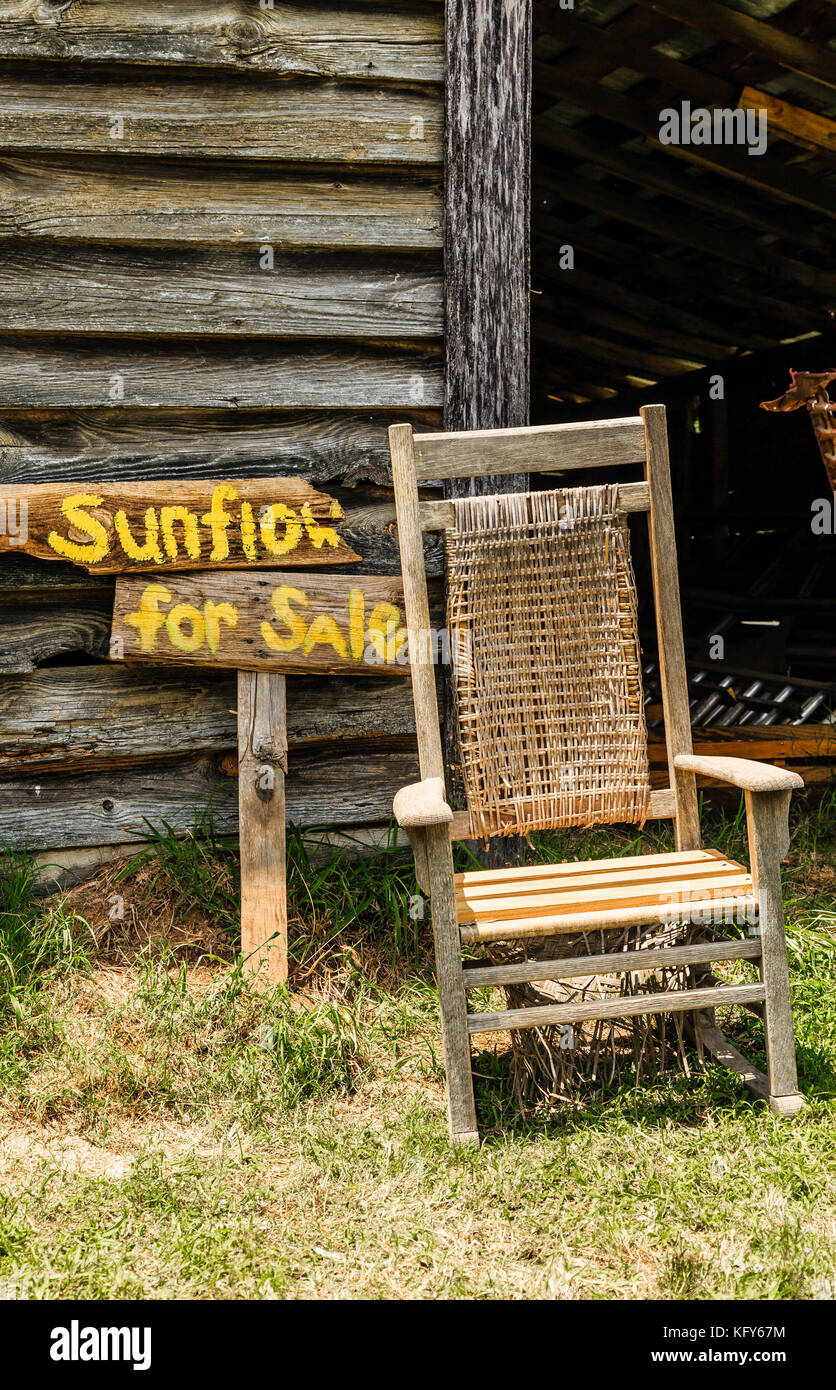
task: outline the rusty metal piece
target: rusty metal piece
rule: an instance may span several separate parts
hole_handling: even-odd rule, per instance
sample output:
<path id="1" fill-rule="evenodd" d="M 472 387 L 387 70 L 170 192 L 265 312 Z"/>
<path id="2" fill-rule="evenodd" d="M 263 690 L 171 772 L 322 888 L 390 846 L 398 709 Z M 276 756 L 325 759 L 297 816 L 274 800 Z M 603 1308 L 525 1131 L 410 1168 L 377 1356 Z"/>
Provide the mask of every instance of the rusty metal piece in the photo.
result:
<path id="1" fill-rule="evenodd" d="M 771 411 L 781 412 L 796 410 L 803 406 L 807 408 L 831 488 L 836 496 L 836 401 L 831 401 L 826 388 L 836 380 L 836 370 L 817 373 L 798 372 L 790 370 L 791 386 L 784 395 L 774 400 L 761 403 L 761 408 Z"/>

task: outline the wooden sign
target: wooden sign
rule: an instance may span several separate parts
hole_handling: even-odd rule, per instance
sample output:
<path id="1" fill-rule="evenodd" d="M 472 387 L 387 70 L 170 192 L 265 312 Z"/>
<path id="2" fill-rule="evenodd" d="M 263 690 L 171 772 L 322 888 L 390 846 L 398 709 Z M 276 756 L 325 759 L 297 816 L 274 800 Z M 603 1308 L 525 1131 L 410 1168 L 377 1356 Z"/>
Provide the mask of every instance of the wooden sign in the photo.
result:
<path id="1" fill-rule="evenodd" d="M 25 553 L 49 560 L 66 560 L 95 573 L 184 570 L 202 568 L 225 570 L 263 567 L 344 564 L 360 560 L 330 524 L 345 517 L 338 502 L 299 478 L 126 482 L 0 486 L 0 552 Z"/>
<path id="2" fill-rule="evenodd" d="M 110 646 L 112 659 L 160 661 L 287 674 L 408 674 L 407 632 L 403 624 L 403 590 L 400 578 L 308 573 L 209 573 L 205 571 L 156 581 L 136 576 L 117 579 Z"/>

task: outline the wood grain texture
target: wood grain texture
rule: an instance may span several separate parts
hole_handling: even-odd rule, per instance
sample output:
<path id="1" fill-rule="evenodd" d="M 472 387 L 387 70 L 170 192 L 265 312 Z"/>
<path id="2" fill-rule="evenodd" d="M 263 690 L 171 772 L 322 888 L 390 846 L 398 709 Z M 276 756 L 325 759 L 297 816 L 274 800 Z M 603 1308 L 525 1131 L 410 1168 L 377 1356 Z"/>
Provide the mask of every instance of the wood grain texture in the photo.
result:
<path id="1" fill-rule="evenodd" d="M 749 791 L 745 793 L 752 872 L 758 901 L 762 943 L 761 974 L 765 995 L 764 1017 L 770 1097 L 779 1113 L 785 1113 L 780 1103 L 786 1097 L 797 1098 L 796 1110 L 803 1104 L 798 1091 L 789 971 L 785 931 L 780 866 L 789 848 L 789 812 L 791 790 Z"/>
<path id="2" fill-rule="evenodd" d="M 650 490 L 651 504 L 649 516 L 650 551 L 668 765 L 673 770 L 677 756 L 692 754 L 692 738 L 676 551 L 676 538 L 672 496 L 665 406 L 653 405 L 641 409 L 646 435 L 646 477 Z M 677 849 L 698 848 L 701 842 L 695 779 L 692 771 L 679 769 L 672 772 L 676 803 L 675 833 Z"/>
<path id="3" fill-rule="evenodd" d="M 267 342 L 242 345 L 204 342 L 173 347 L 139 344 L 130 340 L 71 344 L 65 339 L 18 340 L 0 337 L 0 409 L 112 407 L 238 409 L 323 409 L 440 406 L 444 395 L 439 351 L 391 348 L 285 346 Z"/>
<path id="4" fill-rule="evenodd" d="M 393 411 L 286 411 L 280 415 L 239 411 L 233 416 L 221 411 L 159 411 L 151 418 L 141 411 L 122 409 L 28 412 L 4 416 L 0 428 L 16 447 L 0 447 L 0 483 L 96 482 L 106 475 L 115 480 L 179 478 L 302 476 L 315 486 L 338 482 L 351 489 L 365 483 L 391 487 L 391 473 L 387 429 L 393 421 Z M 437 412 L 400 410 L 398 419 L 411 415 L 415 427 L 427 429 L 441 420 Z"/>
<path id="5" fill-rule="evenodd" d="M 237 677 L 239 831 L 241 876 L 241 947 L 246 974 L 263 988 L 288 979 L 288 928 L 286 874 L 285 778 L 288 766 L 285 676 L 275 674 L 240 671 Z"/>
<path id="6" fill-rule="evenodd" d="M 529 222 L 531 8 L 527 0 L 448 0 L 446 11 L 447 56 L 445 159 L 445 283 L 447 366 L 446 430 L 484 429 L 523 425 L 528 419 Z"/>
<path id="7" fill-rule="evenodd" d="M 627 996 L 609 999 L 553 1005 L 469 1015 L 467 1021 L 469 1034 L 551 1025 L 597 1019 L 611 1019 L 669 1012 L 680 1012 L 760 1001 L 764 996 L 763 985 L 728 985 L 720 988 L 666 991 L 639 996 Z"/>
<path id="8" fill-rule="evenodd" d="M 434 825 L 424 829 L 427 880 L 432 906 L 432 920 L 445 1068 L 449 1131 L 453 1144 L 478 1144 L 467 1014 L 453 884 L 453 862 L 449 836 L 446 825 Z"/>
<path id="9" fill-rule="evenodd" d="M 128 7 L 117 0 L 72 0 L 50 6 L 35 0 L 6 0 L 0 6 L 0 56 L 68 60 L 76 62 L 144 64 L 199 67 L 315 77 L 384 78 L 436 84 L 443 78 L 442 18 L 438 7 L 395 2 L 343 10 L 336 6 L 297 6 L 276 0 L 270 9 L 240 0 L 205 3 L 200 0 L 180 0 L 174 5 L 152 0 Z"/>
<path id="10" fill-rule="evenodd" d="M 226 835 L 238 831 L 237 780 L 221 774 L 213 760 L 189 758 L 136 768 L 67 776 L 60 774 L 0 782 L 0 840 L 13 848 L 61 848 L 87 845 L 126 844 L 148 838 L 148 821 L 159 828 L 165 819 L 180 833 L 188 833 L 195 825 L 195 810 L 206 810 L 211 801 L 217 832 Z M 287 785 L 287 821 L 304 826 L 389 824 L 392 799 L 399 786 L 417 778 L 417 761 L 413 754 L 387 752 L 338 757 L 328 754 L 290 761 Z"/>
<path id="11" fill-rule="evenodd" d="M 676 757 L 675 767 L 685 769 L 749 791 L 774 791 L 800 789 L 804 786 L 802 777 L 789 769 L 777 767 L 745 758 L 722 756 L 691 755 Z"/>
<path id="12" fill-rule="evenodd" d="M 11 608 L 0 608 L 0 673 L 23 674 L 34 671 L 38 663 L 68 652 L 82 652 L 99 657 L 107 657 L 112 604 L 104 597 L 90 601 L 82 600 L 69 605 L 66 599 L 50 604 L 29 604 L 22 602 Z"/>
<path id="13" fill-rule="evenodd" d="M 441 275 L 429 264 L 419 264 L 412 258 L 388 262 L 380 258 L 275 256 L 272 269 L 260 269 L 257 251 L 217 253 L 181 248 L 174 251 L 145 248 L 101 247 L 75 248 L 70 256 L 64 249 L 16 243 L 5 247 L 0 270 L 0 319 L 20 333 L 96 335 L 310 338 L 439 338 L 442 332 Z"/>
<path id="14" fill-rule="evenodd" d="M 586 978 L 592 975 L 645 972 L 706 962 L 742 959 L 758 960 L 762 949 L 758 939 L 706 942 L 687 946 L 606 953 L 558 960 L 536 961 L 464 969 L 465 988 L 482 988 L 540 980 Z"/>
<path id="15" fill-rule="evenodd" d="M 402 584 L 398 579 L 297 571 L 226 572 L 165 575 L 163 579 L 123 575 L 117 578 L 110 649 L 113 659 L 150 661 L 306 674 L 361 674 L 403 678 L 409 674 Z"/>
<path id="16" fill-rule="evenodd" d="M 442 109 L 437 91 L 303 79 L 281 81 L 256 77 L 190 77 L 180 72 L 176 84 L 154 75 L 107 80 L 68 70 L 62 77 L 21 75 L 18 71 L 4 73 L 4 97 L 0 115 L 0 146 L 31 151 L 88 151 L 121 156 L 144 154 L 252 160 L 311 161 L 439 166 L 441 162 Z"/>
<path id="17" fill-rule="evenodd" d="M 351 170 L 271 173 L 234 163 L 217 167 L 135 158 L 130 163 L 99 157 L 6 156 L 0 159 L 0 235 L 34 240 L 142 244 L 273 246 L 276 252 L 289 249 L 439 249 L 441 245 L 441 198 L 437 180 L 427 173 L 404 177 L 393 172 L 375 178 Z"/>
<path id="18" fill-rule="evenodd" d="M 7 777 L 79 771 L 180 758 L 189 753 L 215 754 L 236 748 L 236 676 L 227 672 L 178 671 L 168 667 L 129 667 L 118 664 L 45 668 L 26 677 L 8 676 L 0 679 L 0 725 L 3 729 L 0 768 Z M 354 746 L 387 743 L 398 751 L 415 739 L 411 694 L 405 682 L 297 676 L 287 685 L 287 735 L 293 757 L 324 749 L 345 752 Z M 109 637 L 110 610 L 102 611 L 101 646 Z M 0 610 L 0 629 L 5 627 L 6 615 Z"/>
<path id="19" fill-rule="evenodd" d="M 299 478 L 276 478 L 263 481 L 217 479 L 194 482 L 172 479 L 150 482 L 103 482 L 81 489 L 64 483 L 0 487 L 0 552 L 25 553 L 49 561 L 68 560 L 94 573 L 195 569 L 275 568 L 280 554 L 283 567 L 344 564 L 360 559 L 339 534 L 336 526 L 345 516 L 338 502 Z"/>
<path id="20" fill-rule="evenodd" d="M 489 486 L 496 490 L 492 475 L 526 472 L 546 472 L 616 466 L 645 460 L 644 430 L 639 417 L 517 428 L 481 429 L 459 433 L 414 435 L 417 481 L 481 477 L 491 478 Z"/>

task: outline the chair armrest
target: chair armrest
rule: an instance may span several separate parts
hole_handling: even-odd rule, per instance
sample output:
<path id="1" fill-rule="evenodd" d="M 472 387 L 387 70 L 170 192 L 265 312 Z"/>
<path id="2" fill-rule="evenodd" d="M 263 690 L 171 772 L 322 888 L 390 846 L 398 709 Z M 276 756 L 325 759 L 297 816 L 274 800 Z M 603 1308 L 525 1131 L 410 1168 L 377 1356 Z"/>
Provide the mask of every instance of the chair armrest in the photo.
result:
<path id="1" fill-rule="evenodd" d="M 790 791 L 802 788 L 804 784 L 802 777 L 793 771 L 752 760 L 734 757 L 691 755 L 677 755 L 674 760 L 674 765 L 677 769 L 689 771 L 713 778 L 751 792 Z"/>
<path id="2" fill-rule="evenodd" d="M 453 818 L 453 812 L 446 802 L 444 781 L 441 777 L 429 778 L 402 788 L 396 795 L 393 802 L 393 811 L 399 826 L 403 828 L 438 825 L 451 822 Z"/>

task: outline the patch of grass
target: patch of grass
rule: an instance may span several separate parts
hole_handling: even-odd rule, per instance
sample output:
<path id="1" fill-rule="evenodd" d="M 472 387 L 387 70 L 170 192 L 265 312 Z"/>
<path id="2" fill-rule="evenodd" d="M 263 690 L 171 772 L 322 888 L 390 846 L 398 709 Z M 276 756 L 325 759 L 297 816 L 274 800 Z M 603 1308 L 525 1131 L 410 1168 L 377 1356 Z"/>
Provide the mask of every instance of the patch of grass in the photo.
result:
<path id="1" fill-rule="evenodd" d="M 483 1144 L 479 1151 L 451 1151 L 448 1145 L 430 934 L 408 858 L 387 849 L 362 862 L 322 861 L 291 835 L 289 878 L 294 963 L 291 989 L 257 995 L 214 948 L 187 957 L 167 935 L 174 916 L 195 904 L 230 936 L 235 857 L 215 836 L 174 843 L 165 829 L 159 851 L 118 879 L 130 906 L 134 883 L 153 900 L 165 930 L 131 958 L 108 946 L 81 969 L 54 924 L 56 911 L 83 913 L 84 899 L 30 905 L 25 877 L 7 889 L 16 909 L 54 945 L 18 963 L 15 979 L 37 978 L 39 1035 L 26 1008 L 9 1010 L 0 1034 L 0 1075 L 6 1116 L 0 1156 L 0 1276 L 36 1297 L 195 1298 L 371 1297 L 804 1299 L 836 1295 L 836 1152 L 832 1141 L 836 1093 L 836 835 L 831 809 L 795 822 L 785 882 L 800 1080 L 811 1104 L 798 1119 L 785 1123 L 748 1099 L 738 1080 L 720 1068 L 622 1080 L 607 1091 L 585 1094 L 550 1117 L 519 1117 L 511 1102 L 508 1042 L 499 1035 L 474 1056 Z M 591 831 L 536 839 L 531 852 L 546 859 L 610 855 L 669 847 L 666 827 L 640 831 Z M 705 840 L 746 861 L 745 825 L 734 811 L 709 819 Z M 727 1026 L 753 1061 L 763 1052 L 762 1023 L 736 1010 Z M 212 878 L 229 874 L 222 895 Z"/>

